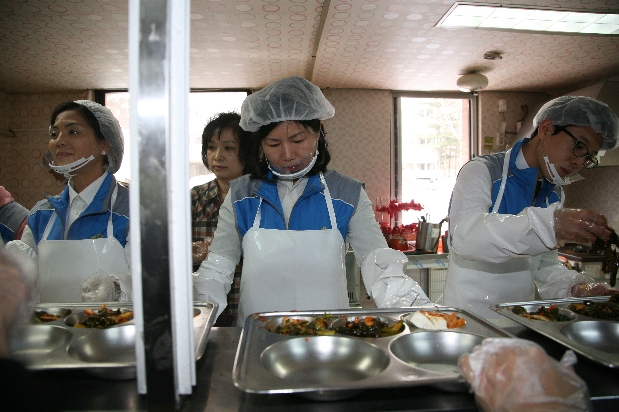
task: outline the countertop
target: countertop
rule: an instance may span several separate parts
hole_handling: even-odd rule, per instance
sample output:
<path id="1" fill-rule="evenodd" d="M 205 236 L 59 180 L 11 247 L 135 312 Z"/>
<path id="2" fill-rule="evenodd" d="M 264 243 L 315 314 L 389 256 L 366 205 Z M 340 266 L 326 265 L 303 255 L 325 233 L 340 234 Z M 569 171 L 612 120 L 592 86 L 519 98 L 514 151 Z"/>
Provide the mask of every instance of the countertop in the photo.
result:
<path id="1" fill-rule="evenodd" d="M 182 401 L 182 411 L 248 411 L 273 412 L 294 410 L 298 412 L 405 411 L 477 411 L 472 393 L 464 392 L 449 392 L 429 386 L 418 386 L 394 389 L 372 389 L 345 400 L 326 402 L 309 400 L 296 395 L 265 395 L 247 394 L 234 387 L 232 380 L 232 371 L 241 328 L 214 328 L 210 332 L 204 356 L 197 364 L 197 383 L 192 394 Z M 62 410 L 84 410 L 129 411 L 148 409 L 146 397 L 138 394 L 135 380 L 115 381 L 95 378 L 83 371 L 49 371 L 34 374 L 41 384 L 38 396 L 45 396 L 50 406 Z M 608 368 L 579 356 L 575 370 L 588 384 L 595 411 L 619 411 L 619 369 Z M 566 350 L 563 346 L 513 322 L 514 326 L 506 327 L 507 331 L 519 337 L 537 342 L 554 358 L 559 359 Z"/>

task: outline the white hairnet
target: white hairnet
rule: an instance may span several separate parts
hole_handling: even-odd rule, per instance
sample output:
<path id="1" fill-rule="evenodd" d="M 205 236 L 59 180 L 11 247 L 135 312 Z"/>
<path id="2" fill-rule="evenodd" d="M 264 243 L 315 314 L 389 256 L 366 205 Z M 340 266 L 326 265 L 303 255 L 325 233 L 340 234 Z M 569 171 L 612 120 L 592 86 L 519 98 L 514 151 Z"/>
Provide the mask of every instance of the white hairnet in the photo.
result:
<path id="1" fill-rule="evenodd" d="M 603 142 L 600 150 L 610 150 L 618 146 L 619 122 L 618 117 L 609 106 L 602 102 L 592 98 L 581 96 L 563 96 L 552 100 L 543 105 L 538 112 L 533 121 L 533 127 L 537 128 L 542 121 L 547 118 L 550 119 L 555 126 L 566 126 L 570 125 L 580 127 L 585 127 L 589 126 L 602 136 Z"/>
<path id="2" fill-rule="evenodd" d="M 110 153 L 107 154 L 108 165 L 106 167 L 109 172 L 113 174 L 118 171 L 121 165 L 124 151 L 124 140 L 121 128 L 118 121 L 111 112 L 110 109 L 95 102 L 88 100 L 78 100 L 74 102 L 80 104 L 90 110 L 96 118 L 99 124 L 101 132 L 104 137 L 111 147 Z"/>
<path id="3" fill-rule="evenodd" d="M 333 117 L 335 109 L 325 97 L 319 88 L 302 77 L 292 76 L 278 81 L 247 97 L 242 104 L 240 125 L 245 131 L 256 132 L 261 126 L 276 122 L 295 120 L 312 120 L 316 119 L 323 120 Z"/>

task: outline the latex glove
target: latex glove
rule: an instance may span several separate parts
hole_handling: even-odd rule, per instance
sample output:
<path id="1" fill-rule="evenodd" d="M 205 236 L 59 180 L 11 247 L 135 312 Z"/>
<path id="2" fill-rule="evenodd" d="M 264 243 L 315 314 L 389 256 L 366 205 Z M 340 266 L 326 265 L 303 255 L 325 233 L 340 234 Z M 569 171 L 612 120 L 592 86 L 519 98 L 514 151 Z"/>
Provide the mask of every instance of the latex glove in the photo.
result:
<path id="1" fill-rule="evenodd" d="M 598 237 L 605 241 L 609 239 L 611 233 L 608 228 L 606 218 L 602 215 L 583 209 L 557 208 L 554 213 L 554 227 L 555 237 L 559 246 L 563 246 L 566 242 L 581 243 L 594 243 Z"/>
<path id="2" fill-rule="evenodd" d="M 98 271 L 83 282 L 81 286 L 82 292 L 82 300 L 85 302 L 109 302 L 118 301 L 120 297 L 120 285 L 116 279 L 102 271 Z"/>
<path id="3" fill-rule="evenodd" d="M 596 282 L 594 283 L 590 283 L 574 285 L 571 289 L 572 295 L 574 297 L 608 296 L 607 295 L 619 294 L 619 290 L 612 288 L 608 283 L 602 282 Z"/>
<path id="4" fill-rule="evenodd" d="M 557 411 L 566 412 L 590 410 L 589 392 L 585 382 L 574 372 L 571 366 L 576 362 L 576 355 L 571 351 L 567 351 L 560 363 L 547 355 L 541 347 L 532 342 L 515 338 L 486 338 L 481 345 L 476 346 L 470 354 L 463 355 L 458 361 L 462 374 L 471 386 L 478 404 L 483 411 L 505 412 L 509 411 L 546 412 Z"/>
<path id="5" fill-rule="evenodd" d="M 205 260 L 208 254 L 209 247 L 212 242 L 212 237 L 208 237 L 203 240 L 192 243 L 192 259 L 193 263 L 199 263 Z"/>

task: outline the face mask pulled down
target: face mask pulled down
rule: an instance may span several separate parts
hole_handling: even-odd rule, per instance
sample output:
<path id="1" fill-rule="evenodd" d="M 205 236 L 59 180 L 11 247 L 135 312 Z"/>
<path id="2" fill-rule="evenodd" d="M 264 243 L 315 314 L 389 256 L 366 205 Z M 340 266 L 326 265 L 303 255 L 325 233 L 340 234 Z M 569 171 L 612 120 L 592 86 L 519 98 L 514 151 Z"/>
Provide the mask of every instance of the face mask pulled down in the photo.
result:
<path id="1" fill-rule="evenodd" d="M 66 165 L 53 165 L 53 157 L 50 151 L 45 151 L 45 157 L 47 158 L 49 167 L 56 172 L 65 176 L 67 179 L 75 175 L 73 173 L 86 165 L 95 159 L 94 155 L 92 155 L 87 158 L 82 157 L 82 158 L 70 163 Z"/>
<path id="2" fill-rule="evenodd" d="M 574 173 L 563 178 L 560 176 L 554 164 L 550 163 L 548 156 L 544 156 L 543 158 L 548 172 L 551 178 L 546 180 L 552 183 L 563 186 L 568 185 L 576 181 L 582 180 L 584 178 L 580 174 Z"/>
<path id="3" fill-rule="evenodd" d="M 270 164 L 267 159 L 267 164 L 270 171 L 279 178 L 286 180 L 292 180 L 300 178 L 306 175 L 312 168 L 315 165 L 319 151 L 316 149 L 315 153 L 308 165 L 301 170 L 294 173 L 289 174 L 285 174 L 277 171 L 275 167 Z"/>

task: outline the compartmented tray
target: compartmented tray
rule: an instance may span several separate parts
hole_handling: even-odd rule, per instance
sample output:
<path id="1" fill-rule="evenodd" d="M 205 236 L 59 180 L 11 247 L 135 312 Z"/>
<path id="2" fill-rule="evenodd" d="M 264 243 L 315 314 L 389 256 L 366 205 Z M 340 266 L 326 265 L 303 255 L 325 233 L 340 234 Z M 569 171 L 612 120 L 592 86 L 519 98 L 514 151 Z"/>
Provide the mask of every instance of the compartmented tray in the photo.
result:
<path id="1" fill-rule="evenodd" d="M 450 307 L 417 308 L 336 310 L 330 311 L 277 312 L 261 313 L 246 318 L 236 355 L 233 371 L 233 381 L 236 387 L 246 392 L 262 394 L 295 393 L 311 399 L 326 400 L 341 399 L 353 395 L 364 388 L 380 388 L 422 385 L 432 385 L 448 390 L 462 390 L 467 388 L 456 364 L 461 354 L 468 353 L 486 337 L 514 337 L 507 332 L 466 311 Z M 391 325 L 400 320 L 404 320 L 402 331 L 392 336 L 374 338 L 350 336 L 338 333 L 328 336 L 291 336 L 271 332 L 273 325 L 281 323 L 284 317 L 309 320 L 326 314 L 332 315 L 333 323 L 343 316 L 350 320 L 369 316 L 376 317 Z M 457 314 L 466 320 L 466 325 L 458 329 L 438 330 L 419 329 L 410 323 L 409 317 L 421 309 Z"/>
<path id="2" fill-rule="evenodd" d="M 568 306 L 572 303 L 581 303 L 586 301 L 599 302 L 605 302 L 609 301 L 609 296 L 598 296 L 600 297 L 572 298 L 503 303 L 491 306 L 491 309 L 508 318 L 561 344 L 585 357 L 608 367 L 619 367 L 619 321 L 602 320 L 582 315 L 570 310 Z M 562 322 L 553 322 L 531 319 L 513 313 L 511 309 L 516 305 L 522 306 L 529 312 L 535 311 L 542 305 L 547 307 L 555 303 L 562 314 L 568 315 L 569 320 Z"/>
<path id="3" fill-rule="evenodd" d="M 94 328 L 77 328 L 73 326 L 85 318 L 84 309 L 90 308 L 97 312 L 100 305 L 91 303 L 60 303 L 37 305 L 28 323 L 17 328 L 11 343 L 11 353 L 14 358 L 21 361 L 31 370 L 82 369 L 98 377 L 108 379 L 133 379 L 136 375 L 135 339 L 136 330 L 134 320 L 102 329 Z M 213 323 L 216 309 L 212 303 L 194 304 L 193 326 L 194 330 L 194 350 L 196 361 L 200 359 L 204 352 L 208 335 Z M 35 316 L 37 310 L 60 316 L 60 319 L 42 323 Z M 132 303 L 107 303 L 106 308 L 115 310 L 119 309 L 123 312 L 132 310 Z"/>

